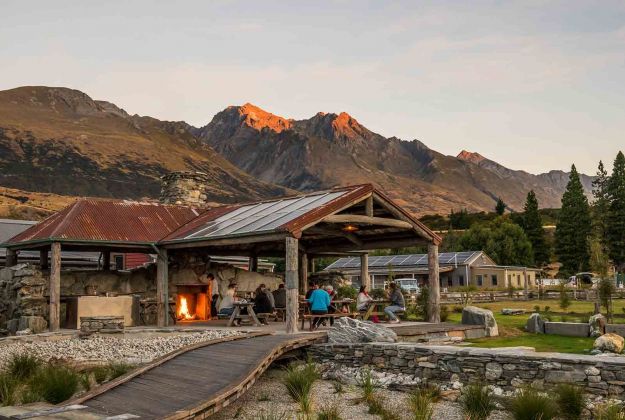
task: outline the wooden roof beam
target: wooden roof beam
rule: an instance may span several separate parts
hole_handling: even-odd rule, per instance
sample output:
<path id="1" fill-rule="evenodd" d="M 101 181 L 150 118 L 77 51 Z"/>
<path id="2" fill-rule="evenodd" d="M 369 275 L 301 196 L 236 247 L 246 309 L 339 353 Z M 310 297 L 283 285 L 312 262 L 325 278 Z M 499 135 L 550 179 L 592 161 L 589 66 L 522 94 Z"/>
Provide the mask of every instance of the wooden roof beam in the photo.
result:
<path id="1" fill-rule="evenodd" d="M 326 223 L 349 224 L 359 224 L 383 226 L 405 229 L 413 229 L 413 225 L 405 221 L 401 220 L 386 218 L 368 216 L 348 214 L 329 215 L 321 220 Z"/>

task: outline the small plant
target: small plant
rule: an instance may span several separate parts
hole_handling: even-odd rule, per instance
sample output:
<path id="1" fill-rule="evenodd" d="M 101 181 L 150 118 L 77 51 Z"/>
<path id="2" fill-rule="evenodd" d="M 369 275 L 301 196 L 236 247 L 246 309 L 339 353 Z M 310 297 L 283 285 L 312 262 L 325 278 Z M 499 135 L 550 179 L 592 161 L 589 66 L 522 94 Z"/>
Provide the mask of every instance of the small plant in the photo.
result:
<path id="1" fill-rule="evenodd" d="M 556 401 L 561 415 L 570 420 L 576 420 L 580 419 L 585 408 L 587 400 L 583 390 L 579 387 L 568 384 L 561 384 L 556 389 Z"/>
<path id="2" fill-rule="evenodd" d="M 558 415 L 558 408 L 551 398 L 538 392 L 532 388 L 525 388 L 520 391 L 511 399 L 509 408 L 512 415 L 515 420 L 552 420 Z"/>
<path id="3" fill-rule="evenodd" d="M 66 367 L 59 365 L 48 365 L 37 372 L 32 378 L 30 382 L 30 386 L 31 390 L 38 394 L 46 401 L 53 404 L 58 404 L 72 397 L 78 389 L 80 378 L 78 373 Z"/>
<path id="4" fill-rule="evenodd" d="M 379 415 L 382 420 L 399 420 L 400 418 L 399 414 L 391 410 L 384 406 L 381 396 L 375 393 L 372 393 L 366 402 L 369 408 L 368 413 L 374 415 Z"/>
<path id="5" fill-rule="evenodd" d="M 257 401 L 261 402 L 270 401 L 270 397 L 269 394 L 265 393 L 262 393 L 262 394 L 258 396 Z"/>
<path id="6" fill-rule="evenodd" d="M 431 394 L 425 389 L 420 389 L 410 394 L 409 399 L 409 404 L 414 420 L 431 420 L 433 415 L 433 400 Z"/>
<path id="7" fill-rule="evenodd" d="M 313 384 L 319 377 L 318 373 L 314 364 L 310 362 L 301 367 L 292 364 L 287 367 L 283 382 L 287 389 L 287 391 L 294 401 L 299 403 L 301 411 L 308 414 L 312 411 L 312 404 L 311 393 Z"/>
<path id="8" fill-rule="evenodd" d="M 334 402 L 328 405 L 323 407 L 317 414 L 317 420 L 341 420 L 341 411 L 340 406 L 338 401 L 334 401 Z"/>
<path id="9" fill-rule="evenodd" d="M 620 404 L 612 403 L 605 403 L 597 408 L 594 418 L 598 420 L 625 420 L 625 411 L 624 407 Z"/>
<path id="10" fill-rule="evenodd" d="M 535 305 L 533 308 L 536 313 L 540 312 L 540 307 L 539 305 Z"/>
<path id="11" fill-rule="evenodd" d="M 113 362 L 108 365 L 109 375 L 110 379 L 112 380 L 121 376 L 127 373 L 133 369 L 133 366 L 126 363 L 120 362 Z"/>
<path id="12" fill-rule="evenodd" d="M 9 374 L 1 373 L 0 376 L 0 405 L 5 406 L 14 405 L 16 400 L 16 390 L 19 384 L 15 378 Z"/>
<path id="13" fill-rule="evenodd" d="M 549 313 L 551 310 L 550 306 L 546 305 L 544 308 L 544 311 L 547 313 Z"/>
<path id="14" fill-rule="evenodd" d="M 461 400 L 463 412 L 468 420 L 486 420 L 492 411 L 496 408 L 494 398 L 489 388 L 481 383 L 477 383 L 466 387 L 465 388 Z"/>
<path id="15" fill-rule="evenodd" d="M 371 369 L 367 369 L 362 372 L 359 383 L 362 389 L 363 395 L 363 400 L 368 403 L 374 394 L 375 390 L 378 386 L 378 384 L 374 377 L 373 377 Z"/>
<path id="16" fill-rule="evenodd" d="M 562 282 L 559 287 L 559 305 L 562 310 L 565 311 L 568 309 L 571 304 L 571 300 L 567 290 L 564 282 Z"/>
<path id="17" fill-rule="evenodd" d="M 459 305 L 454 305 L 452 309 L 452 312 L 457 313 L 462 313 L 463 311 L 463 307 Z"/>
<path id="18" fill-rule="evenodd" d="M 97 384 L 101 384 L 107 380 L 109 376 L 109 370 L 107 366 L 97 366 L 92 369 L 91 370 L 93 374 L 95 381 Z"/>
<path id="19" fill-rule="evenodd" d="M 29 354 L 13 354 L 7 365 L 6 371 L 15 379 L 19 381 L 23 381 L 32 377 L 41 366 L 43 362 L 38 358 Z"/>
<path id="20" fill-rule="evenodd" d="M 449 316 L 449 311 L 447 306 L 444 305 L 440 307 L 440 321 L 442 322 L 446 322 Z"/>

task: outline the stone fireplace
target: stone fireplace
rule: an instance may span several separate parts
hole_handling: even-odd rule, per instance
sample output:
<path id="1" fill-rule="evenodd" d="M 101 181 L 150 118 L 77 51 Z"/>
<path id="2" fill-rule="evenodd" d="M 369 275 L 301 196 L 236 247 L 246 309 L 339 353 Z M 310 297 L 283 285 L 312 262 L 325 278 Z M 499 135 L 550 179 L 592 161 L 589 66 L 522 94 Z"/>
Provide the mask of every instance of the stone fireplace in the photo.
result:
<path id="1" fill-rule="evenodd" d="M 208 320 L 211 319 L 210 306 L 211 299 L 208 290 L 208 286 L 204 285 L 177 285 L 176 306 L 176 317 L 178 321 Z"/>

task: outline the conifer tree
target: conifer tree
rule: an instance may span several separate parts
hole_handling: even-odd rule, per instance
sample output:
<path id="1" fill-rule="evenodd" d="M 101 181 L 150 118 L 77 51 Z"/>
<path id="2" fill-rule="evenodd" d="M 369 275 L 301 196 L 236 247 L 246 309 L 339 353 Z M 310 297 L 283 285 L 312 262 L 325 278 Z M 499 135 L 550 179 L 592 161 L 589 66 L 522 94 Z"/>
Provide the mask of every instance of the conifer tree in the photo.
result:
<path id="1" fill-rule="evenodd" d="M 620 150 L 615 159 L 612 173 L 607 184 L 607 192 L 609 203 L 606 231 L 607 235 L 609 256 L 620 273 L 625 269 L 625 157 Z"/>
<path id="2" fill-rule="evenodd" d="M 608 187 L 609 177 L 607 171 L 600 160 L 595 180 L 592 182 L 593 188 L 593 194 L 594 200 L 592 208 L 592 217 L 593 235 L 599 242 L 604 252 L 607 252 L 608 248 L 607 228 L 608 224 L 608 215 L 610 202 L 608 192 Z"/>
<path id="3" fill-rule="evenodd" d="M 580 271 L 587 271 L 589 263 L 589 253 L 588 242 L 591 229 L 591 222 L 589 204 L 575 166 L 573 164 L 568 183 L 562 198 L 562 205 L 556 228 L 555 238 L 556 254 L 562 266 L 561 271 L 566 274 L 574 274 Z"/>
<path id="4" fill-rule="evenodd" d="M 496 203 L 496 207 L 495 208 L 496 214 L 501 216 L 502 215 L 504 214 L 506 207 L 506 205 L 504 201 L 503 201 L 501 197 L 499 197 Z"/>
<path id="5" fill-rule="evenodd" d="M 532 189 L 527 195 L 526 202 L 524 207 L 523 222 L 523 228 L 527 237 L 532 244 L 533 256 L 534 262 L 537 266 L 541 266 L 549 262 L 549 253 L 545 238 L 545 233 L 542 226 L 542 220 L 538 208 L 538 202 L 535 194 Z"/>

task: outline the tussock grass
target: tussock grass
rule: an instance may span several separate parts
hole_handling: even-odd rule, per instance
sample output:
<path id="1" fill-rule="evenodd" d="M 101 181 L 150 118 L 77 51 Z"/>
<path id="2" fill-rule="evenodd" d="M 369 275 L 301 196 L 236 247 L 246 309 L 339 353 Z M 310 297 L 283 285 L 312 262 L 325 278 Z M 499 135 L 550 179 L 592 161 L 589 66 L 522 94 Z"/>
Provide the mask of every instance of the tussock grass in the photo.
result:
<path id="1" fill-rule="evenodd" d="M 510 400 L 509 409 L 512 415 L 515 420 L 551 420 L 557 417 L 558 413 L 558 408 L 555 402 L 549 397 L 532 388 L 525 388 L 520 391 Z"/>
<path id="2" fill-rule="evenodd" d="M 359 382 L 359 384 L 362 389 L 363 396 L 363 400 L 368 403 L 372 397 L 376 389 L 379 385 L 377 381 L 373 376 L 371 369 L 367 369 L 362 372 Z"/>
<path id="3" fill-rule="evenodd" d="M 300 406 L 300 410 L 304 413 L 311 413 L 313 407 L 311 395 L 313 384 L 320 377 L 314 364 L 309 362 L 302 366 L 298 366 L 294 364 L 290 364 L 287 368 L 283 380 L 283 382 L 289 394 Z"/>
<path id="4" fill-rule="evenodd" d="M 134 369 L 134 366 L 123 362 L 113 362 L 108 365 L 109 379 L 112 380 L 117 378 L 125 374 Z"/>
<path id="5" fill-rule="evenodd" d="M 478 383 L 465 387 L 461 399 L 462 409 L 466 419 L 469 420 L 486 420 L 494 409 L 496 408 L 494 398 L 489 388 L 483 384 Z"/>
<path id="6" fill-rule="evenodd" d="M 338 399 L 318 411 L 317 415 L 317 420 L 342 420 L 341 414 L 341 410 Z"/>
<path id="7" fill-rule="evenodd" d="M 14 405 L 16 401 L 16 391 L 18 387 L 19 383 L 12 375 L 5 373 L 0 373 L 0 405 L 5 406 Z"/>
<path id="8" fill-rule="evenodd" d="M 625 408 L 622 404 L 610 403 L 605 403 L 597 408 L 594 418 L 598 420 L 625 420 Z"/>
<path id="9" fill-rule="evenodd" d="M 410 394 L 409 399 L 409 406 L 414 420 L 432 420 L 433 416 L 433 408 L 434 400 L 432 394 L 431 389 L 427 388 L 423 388 L 417 390 Z"/>
<path id="10" fill-rule="evenodd" d="M 556 400 L 561 416 L 571 420 L 580 420 L 587 403 L 587 398 L 582 389 L 577 386 L 569 384 L 561 384 L 556 389 Z"/>
<path id="11" fill-rule="evenodd" d="M 30 379 L 41 367 L 43 363 L 39 358 L 29 354 L 13 354 L 8 363 L 6 369 L 6 373 L 11 376 L 17 381 L 24 381 Z"/>
<path id="12" fill-rule="evenodd" d="M 80 375 L 73 370 L 64 366 L 52 364 L 41 369 L 31 378 L 30 385 L 30 389 L 37 394 L 41 396 L 43 400 L 53 404 L 58 404 L 72 397 L 78 389 L 80 381 Z"/>
<path id="13" fill-rule="evenodd" d="M 105 382 L 109 377 L 109 370 L 107 366 L 97 366 L 93 368 L 92 367 L 91 371 L 93 375 L 94 379 L 97 384 L 101 384 Z"/>

